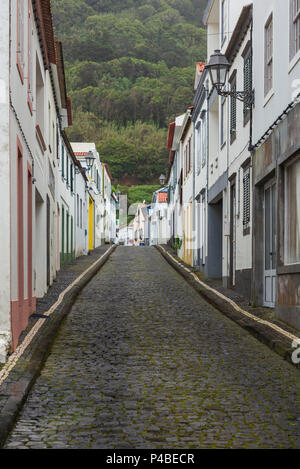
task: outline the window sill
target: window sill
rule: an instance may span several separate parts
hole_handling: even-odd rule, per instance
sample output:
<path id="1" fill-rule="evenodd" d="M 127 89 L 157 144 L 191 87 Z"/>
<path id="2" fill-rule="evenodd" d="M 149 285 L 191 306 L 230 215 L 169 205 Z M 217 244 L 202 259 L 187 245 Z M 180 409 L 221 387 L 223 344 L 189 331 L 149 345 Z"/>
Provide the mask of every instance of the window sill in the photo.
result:
<path id="1" fill-rule="evenodd" d="M 28 97 L 27 102 L 30 114 L 31 114 L 32 117 L 33 115 L 33 108 L 31 99 L 29 94 L 28 92 Z"/>
<path id="2" fill-rule="evenodd" d="M 295 66 L 296 66 L 300 59 L 300 49 L 292 59 L 289 64 L 288 73 L 289 75 L 293 70 Z"/>
<path id="3" fill-rule="evenodd" d="M 298 263 L 299 264 L 294 264 L 279 266 L 277 269 L 277 273 L 278 275 L 295 274 L 300 274 L 300 264 Z"/>
<path id="4" fill-rule="evenodd" d="M 39 126 L 40 125 L 36 125 L 36 136 L 39 144 L 44 153 L 46 153 L 45 152 L 47 148 L 43 137 L 42 132 Z"/>
<path id="5" fill-rule="evenodd" d="M 237 137 L 237 136 L 236 132 L 232 133 L 231 132 L 230 141 L 231 146 L 235 141 Z"/>
<path id="6" fill-rule="evenodd" d="M 22 85 L 24 85 L 24 70 L 21 64 L 18 53 L 17 56 L 17 63 L 16 63 L 19 74 L 21 81 Z"/>
<path id="7" fill-rule="evenodd" d="M 267 105 L 273 96 L 274 96 L 275 92 L 273 88 L 267 93 L 267 94 L 264 99 L 264 102 L 263 107 L 267 106 Z"/>

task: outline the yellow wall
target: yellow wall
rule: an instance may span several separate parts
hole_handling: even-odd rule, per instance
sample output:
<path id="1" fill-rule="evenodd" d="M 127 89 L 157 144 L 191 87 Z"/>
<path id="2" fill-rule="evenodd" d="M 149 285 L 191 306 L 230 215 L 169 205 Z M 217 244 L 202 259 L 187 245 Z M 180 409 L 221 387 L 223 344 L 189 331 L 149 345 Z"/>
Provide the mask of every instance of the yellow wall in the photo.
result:
<path id="1" fill-rule="evenodd" d="M 94 248 L 94 204 L 93 200 L 90 195 L 89 198 L 89 250 L 93 250 Z"/>

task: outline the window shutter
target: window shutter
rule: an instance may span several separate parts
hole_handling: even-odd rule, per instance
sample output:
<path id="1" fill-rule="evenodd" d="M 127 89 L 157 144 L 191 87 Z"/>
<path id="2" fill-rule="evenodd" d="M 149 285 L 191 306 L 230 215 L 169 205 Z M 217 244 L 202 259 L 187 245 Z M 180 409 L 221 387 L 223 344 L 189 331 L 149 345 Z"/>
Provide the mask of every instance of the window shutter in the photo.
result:
<path id="1" fill-rule="evenodd" d="M 202 121 L 202 167 L 204 167 L 206 163 L 206 151 L 207 147 L 206 146 L 207 142 L 206 141 L 207 131 L 206 126 L 207 121 L 206 118 L 203 118 Z"/>
<path id="2" fill-rule="evenodd" d="M 251 53 L 249 53 L 245 59 L 244 62 L 244 91 L 250 93 L 252 88 L 252 60 Z M 249 110 L 249 106 L 246 105 L 248 104 L 244 102 L 244 115 L 246 115 Z"/>
<path id="3" fill-rule="evenodd" d="M 197 154 L 197 172 L 199 175 L 201 168 L 201 147 L 202 143 L 201 124 L 200 124 L 198 129 Z"/>
<path id="4" fill-rule="evenodd" d="M 234 136 L 236 133 L 237 112 L 237 102 L 236 98 L 232 97 L 231 98 L 231 106 L 230 125 L 230 132 L 231 136 Z M 233 81 L 231 85 L 231 91 L 236 92 L 236 81 Z"/>
<path id="5" fill-rule="evenodd" d="M 182 181 L 183 177 L 182 177 L 183 175 L 182 170 L 181 170 L 179 182 L 179 196 L 180 204 L 181 206 L 183 201 L 182 198 Z"/>
<path id="6" fill-rule="evenodd" d="M 250 222 L 250 168 L 249 168 L 245 171 L 243 179 L 243 223 L 245 229 Z"/>

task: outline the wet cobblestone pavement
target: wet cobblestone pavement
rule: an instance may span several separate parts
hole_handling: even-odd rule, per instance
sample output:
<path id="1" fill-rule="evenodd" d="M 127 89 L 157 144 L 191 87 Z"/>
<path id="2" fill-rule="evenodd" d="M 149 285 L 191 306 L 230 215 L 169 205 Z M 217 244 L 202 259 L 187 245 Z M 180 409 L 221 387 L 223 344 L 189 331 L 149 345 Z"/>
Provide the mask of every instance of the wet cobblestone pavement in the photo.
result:
<path id="1" fill-rule="evenodd" d="M 159 448 L 163 449 L 208 448 L 300 448 L 300 374 L 297 370 L 203 300 L 161 256 L 154 248 L 133 248 L 119 247 L 107 263 L 80 295 L 68 317 L 61 328 L 42 372 L 31 392 L 13 432 L 6 444 L 6 448 Z"/>

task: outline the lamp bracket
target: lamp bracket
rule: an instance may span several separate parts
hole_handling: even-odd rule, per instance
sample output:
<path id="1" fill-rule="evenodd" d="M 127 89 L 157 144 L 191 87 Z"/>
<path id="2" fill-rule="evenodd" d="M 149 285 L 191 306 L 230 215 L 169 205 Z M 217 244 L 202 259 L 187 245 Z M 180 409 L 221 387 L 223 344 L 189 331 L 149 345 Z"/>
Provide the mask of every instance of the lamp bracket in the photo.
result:
<path id="1" fill-rule="evenodd" d="M 251 108 L 254 104 L 254 90 L 250 91 L 251 92 L 243 91 L 223 91 L 216 87 L 216 88 L 218 95 L 225 97 L 225 98 L 230 97 L 237 99 L 245 103 L 248 108 Z"/>

